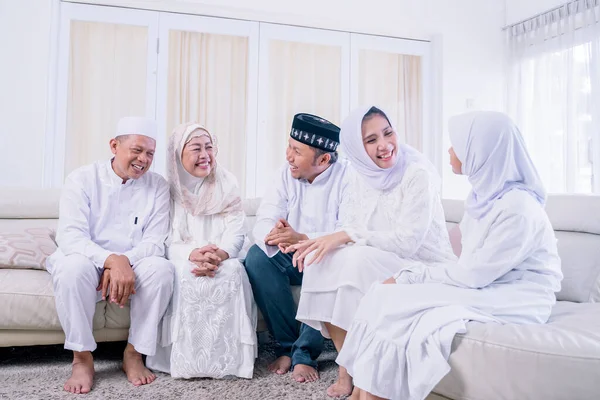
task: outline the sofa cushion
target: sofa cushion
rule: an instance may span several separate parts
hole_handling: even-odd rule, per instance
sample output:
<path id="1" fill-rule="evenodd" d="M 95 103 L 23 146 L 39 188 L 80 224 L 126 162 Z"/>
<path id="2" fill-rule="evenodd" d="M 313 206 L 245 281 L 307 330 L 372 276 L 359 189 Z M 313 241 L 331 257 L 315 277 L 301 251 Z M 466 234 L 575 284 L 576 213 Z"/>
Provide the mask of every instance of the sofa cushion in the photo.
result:
<path id="1" fill-rule="evenodd" d="M 600 235 L 587 233 L 559 231 L 555 233 L 558 240 L 558 248 L 562 263 L 562 270 L 564 277 L 561 284 L 562 288 L 557 295 L 557 300 L 581 302 L 600 302 Z"/>
<path id="2" fill-rule="evenodd" d="M 0 231 L 0 268 L 27 269 L 45 269 L 45 259 L 54 252 L 57 247 L 54 240 L 55 234 L 54 230 L 44 227 L 38 227 L 36 228 L 28 228 L 11 231 Z"/>
<path id="3" fill-rule="evenodd" d="M 128 329 L 130 325 L 130 309 L 128 303 L 125 307 L 121 308 L 117 305 L 112 303 L 106 303 L 105 320 L 106 320 L 105 327 L 107 328 L 114 329 L 119 328 Z"/>
<path id="4" fill-rule="evenodd" d="M 24 229 L 45 227 L 56 231 L 58 223 L 58 219 L 0 219 L 0 232 L 12 232 L 19 231 Z"/>
<path id="5" fill-rule="evenodd" d="M 450 357 L 451 372 L 436 386 L 435 392 L 456 399 L 558 399 L 596 399 L 600 390 L 600 303 L 589 303 L 557 302 L 547 324 L 541 325 L 489 324 L 469 323 L 467 333 L 456 337 L 453 344 L 453 352 Z"/>
<path id="6" fill-rule="evenodd" d="M 56 309 L 51 277 L 48 271 L 15 269 L 0 269 L 0 325 L 0 329 L 60 330 L 61 328 Z M 103 328 L 105 324 L 104 311 L 106 303 L 100 301 L 97 305 L 93 323 L 94 329 Z"/>
<path id="7" fill-rule="evenodd" d="M 58 218 L 59 202 L 61 191 L 60 189 L 36 189 L 14 188 L 4 188 L 0 197 L 0 219 L 51 219 Z"/>

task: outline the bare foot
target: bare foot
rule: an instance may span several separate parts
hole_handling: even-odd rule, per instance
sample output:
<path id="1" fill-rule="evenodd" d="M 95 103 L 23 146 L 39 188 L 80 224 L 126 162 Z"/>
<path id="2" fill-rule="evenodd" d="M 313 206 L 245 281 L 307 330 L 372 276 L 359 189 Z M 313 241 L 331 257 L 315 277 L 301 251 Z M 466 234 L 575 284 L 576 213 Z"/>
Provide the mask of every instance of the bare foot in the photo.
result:
<path id="1" fill-rule="evenodd" d="M 282 356 L 278 358 L 273 362 L 274 363 L 269 364 L 268 369 L 272 372 L 277 374 L 280 375 L 286 374 L 290 370 L 291 366 L 291 358 L 287 356 Z"/>
<path id="2" fill-rule="evenodd" d="M 316 369 L 307 365 L 302 364 L 298 364 L 294 366 L 292 376 L 295 381 L 300 383 L 305 382 L 313 382 L 319 379 L 319 375 Z"/>
<path id="3" fill-rule="evenodd" d="M 91 352 L 74 352 L 74 357 L 72 367 L 72 374 L 71 376 L 64 385 L 64 390 L 76 394 L 84 394 L 90 392 L 93 384 L 94 370 L 93 357 Z"/>
<path id="4" fill-rule="evenodd" d="M 361 389 L 355 386 L 352 391 L 352 393 L 348 400 L 358 400 L 360 399 Z"/>
<path id="5" fill-rule="evenodd" d="M 123 369 L 126 374 L 129 381 L 135 386 L 139 386 L 151 383 L 156 379 L 156 376 L 149 370 L 145 367 L 142 359 L 142 355 L 136 351 L 132 345 L 128 343 L 124 352 L 123 365 Z"/>
<path id="6" fill-rule="evenodd" d="M 352 377 L 348 374 L 347 370 L 343 367 L 339 367 L 339 371 L 338 380 L 327 389 L 327 396 L 336 398 L 348 396 L 352 393 L 353 385 Z"/>

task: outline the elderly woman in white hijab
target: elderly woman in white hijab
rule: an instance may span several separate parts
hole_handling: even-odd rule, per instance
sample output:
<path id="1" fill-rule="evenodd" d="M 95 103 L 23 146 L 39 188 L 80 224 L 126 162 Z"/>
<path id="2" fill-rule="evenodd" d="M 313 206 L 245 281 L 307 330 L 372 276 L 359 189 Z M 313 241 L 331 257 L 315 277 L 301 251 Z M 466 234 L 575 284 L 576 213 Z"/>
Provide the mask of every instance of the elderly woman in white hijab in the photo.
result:
<path id="1" fill-rule="evenodd" d="M 519 130 L 506 115 L 494 112 L 474 112 L 450 119 L 449 130 L 452 147 L 449 151 L 453 172 L 467 176 L 473 188 L 466 201 L 464 217 L 459 226 L 462 236 L 462 252 L 457 262 L 435 263 L 411 262 L 382 285 L 374 285 L 364 298 L 357 312 L 337 362 L 346 367 L 354 379 L 355 389 L 354 398 L 419 400 L 425 398 L 450 369 L 447 362 L 455 333 L 465 333 L 467 321 L 527 324 L 546 322 L 555 302 L 555 292 L 559 291 L 562 274 L 554 233 L 544 209 L 546 195 L 538 174 L 526 150 Z"/>
<path id="2" fill-rule="evenodd" d="M 244 214 L 239 196 L 236 178 L 216 162 L 217 148 L 216 138 L 203 127 L 194 122 L 178 126 L 171 136 L 168 154 L 168 176 L 172 200 L 171 231 L 167 245 L 167 254 L 178 270 L 170 312 L 163 318 L 162 339 L 155 356 L 148 358 L 148 367 L 169 373 L 176 378 L 210 377 L 219 378 L 230 375 L 251 379 L 257 350 L 256 331 L 256 309 L 247 275 L 241 261 L 237 259 L 244 242 Z"/>
<path id="3" fill-rule="evenodd" d="M 345 337 L 361 299 L 373 283 L 382 281 L 398 271 L 404 260 L 417 260 L 431 262 L 455 260 L 449 240 L 440 195 L 440 179 L 432 164 L 419 152 L 407 145 L 398 143 L 396 131 L 386 114 L 376 107 L 361 107 L 350 114 L 342 124 L 340 136 L 343 149 L 352 166 L 348 175 L 348 194 L 341 200 L 339 221 L 342 227 L 335 233 L 295 245 L 287 251 L 295 251 L 293 262 L 305 271 L 297 316 L 298 320 L 322 332 L 325 337 L 331 337 L 338 351 L 342 348 Z M 348 395 L 352 392 L 352 378 L 340 367 L 338 381 L 328 388 L 328 395 L 334 397 Z"/>

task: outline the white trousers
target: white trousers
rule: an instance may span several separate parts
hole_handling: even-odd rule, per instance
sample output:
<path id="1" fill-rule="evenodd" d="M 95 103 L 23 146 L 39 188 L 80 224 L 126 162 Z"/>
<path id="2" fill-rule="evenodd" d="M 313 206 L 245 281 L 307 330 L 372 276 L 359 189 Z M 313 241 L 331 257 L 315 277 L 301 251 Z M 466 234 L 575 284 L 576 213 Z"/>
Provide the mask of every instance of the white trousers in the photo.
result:
<path id="1" fill-rule="evenodd" d="M 101 296 L 97 290 L 102 271 L 96 268 L 92 262 L 83 255 L 73 254 L 56 261 L 51 271 L 58 316 L 66 336 L 65 349 L 76 351 L 92 351 L 96 349 L 96 343 L 93 336 L 93 321 L 96 305 Z M 130 296 L 130 325 L 128 341 L 139 352 L 146 355 L 154 355 L 156 348 L 159 323 L 168 306 L 173 292 L 174 276 L 174 266 L 167 260 L 160 257 L 148 257 L 141 260 L 133 266 L 136 294 Z"/>

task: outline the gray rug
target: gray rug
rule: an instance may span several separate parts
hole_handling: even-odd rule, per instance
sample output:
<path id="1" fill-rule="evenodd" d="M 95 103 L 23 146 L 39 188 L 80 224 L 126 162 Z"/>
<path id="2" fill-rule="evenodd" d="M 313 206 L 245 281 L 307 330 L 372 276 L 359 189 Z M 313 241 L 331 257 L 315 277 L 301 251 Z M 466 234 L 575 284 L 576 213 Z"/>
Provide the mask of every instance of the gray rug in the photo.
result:
<path id="1" fill-rule="evenodd" d="M 129 383 L 120 369 L 120 362 L 125 343 L 101 343 L 95 353 L 96 380 L 92 392 L 87 395 L 75 395 L 64 392 L 62 386 L 70 371 L 71 353 L 66 351 L 60 346 L 43 346 L 12 348 L 0 348 L 0 400 L 61 399 L 83 398 L 88 399 L 176 399 L 180 398 L 204 400 L 215 399 L 223 400 L 254 399 L 266 400 L 273 399 L 328 399 L 324 391 L 336 379 L 335 349 L 330 341 L 326 341 L 326 347 L 319 360 L 320 380 L 313 383 L 301 384 L 294 381 L 290 374 L 278 376 L 269 372 L 266 367 L 274 359 L 273 344 L 268 338 L 261 337 L 261 342 L 253 379 L 249 380 L 233 378 L 221 380 L 206 379 L 176 380 L 165 374 L 157 373 L 158 379 L 152 384 L 136 388 Z"/>
<path id="2" fill-rule="evenodd" d="M 170 399 L 201 400 L 267 400 L 276 399 L 305 400 L 330 399 L 326 394 L 326 388 L 335 381 L 337 374 L 337 366 L 334 361 L 337 354 L 331 341 L 326 341 L 325 348 L 318 361 L 321 379 L 316 382 L 303 384 L 294 382 L 290 374 L 278 376 L 268 371 L 267 366 L 274 358 L 274 346 L 268 335 L 263 333 L 260 338 L 259 356 L 255 365 L 254 376 L 251 380 L 232 378 L 220 380 L 207 379 L 177 380 L 165 374 L 157 373 L 158 379 L 150 385 L 135 387 L 128 382 L 120 368 L 125 342 L 101 343 L 94 354 L 95 359 L 96 379 L 92 392 L 86 395 L 76 395 L 64 392 L 62 386 L 69 375 L 72 353 L 64 350 L 62 346 L 43 346 L 8 348 L 0 348 L 0 400 L 71 399 Z M 425 400 L 444 400 L 445 398 L 432 394 Z"/>

